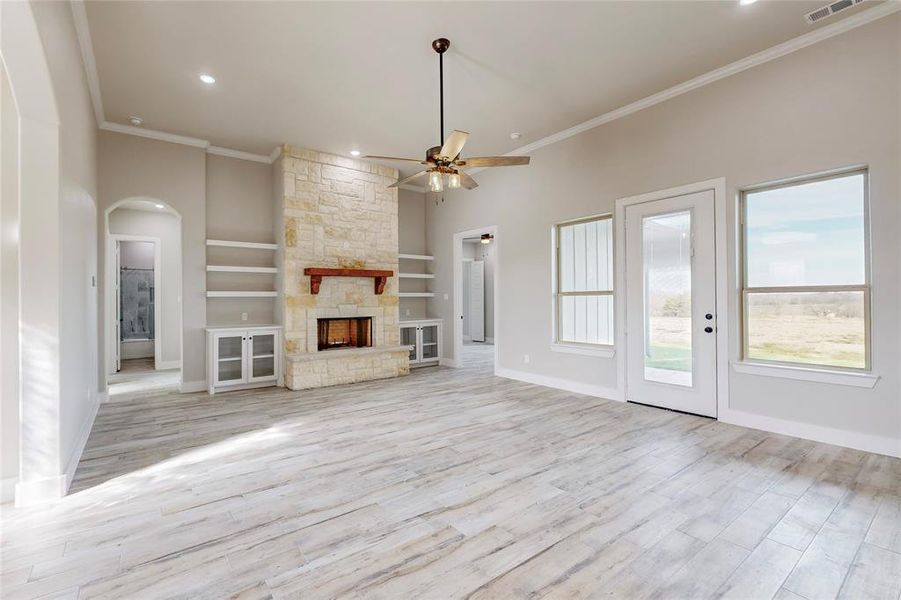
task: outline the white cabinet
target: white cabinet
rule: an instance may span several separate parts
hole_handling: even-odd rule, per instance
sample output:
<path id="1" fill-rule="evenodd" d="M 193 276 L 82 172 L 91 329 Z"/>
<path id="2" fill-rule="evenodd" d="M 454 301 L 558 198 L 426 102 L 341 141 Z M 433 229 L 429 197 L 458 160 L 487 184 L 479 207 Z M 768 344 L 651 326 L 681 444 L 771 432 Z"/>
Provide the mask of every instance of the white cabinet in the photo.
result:
<path id="1" fill-rule="evenodd" d="M 424 366 L 439 363 L 441 355 L 441 326 L 442 322 L 439 318 L 410 321 L 400 321 L 400 340 L 402 345 L 408 345 L 412 347 L 410 351 L 410 367 Z"/>
<path id="2" fill-rule="evenodd" d="M 221 327 L 207 328 L 208 390 L 210 394 L 227 389 L 237 389 L 275 385 L 282 385 L 281 352 L 281 328 L 274 326 L 239 328 Z"/>

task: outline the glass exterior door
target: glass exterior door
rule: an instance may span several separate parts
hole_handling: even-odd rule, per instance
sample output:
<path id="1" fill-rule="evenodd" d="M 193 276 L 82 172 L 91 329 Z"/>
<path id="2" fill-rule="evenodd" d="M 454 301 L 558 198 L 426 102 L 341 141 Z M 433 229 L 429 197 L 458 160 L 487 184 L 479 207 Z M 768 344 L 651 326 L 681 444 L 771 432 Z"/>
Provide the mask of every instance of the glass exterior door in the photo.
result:
<path id="1" fill-rule="evenodd" d="M 626 206 L 626 266 L 627 400 L 708 416 L 716 416 L 715 230 L 714 225 L 714 192 L 707 191 Z"/>

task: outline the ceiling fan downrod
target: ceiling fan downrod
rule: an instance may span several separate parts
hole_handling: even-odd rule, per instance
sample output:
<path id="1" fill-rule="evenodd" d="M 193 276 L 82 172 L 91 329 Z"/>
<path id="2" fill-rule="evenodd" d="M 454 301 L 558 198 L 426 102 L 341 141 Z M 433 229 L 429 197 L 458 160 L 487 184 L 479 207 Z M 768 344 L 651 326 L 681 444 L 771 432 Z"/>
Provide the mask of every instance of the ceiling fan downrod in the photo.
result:
<path id="1" fill-rule="evenodd" d="M 445 38 L 438 38 L 432 42 L 432 47 L 439 55 L 439 84 L 440 106 L 440 145 L 444 146 L 444 108 L 443 85 L 443 55 L 450 46 L 450 41 Z"/>

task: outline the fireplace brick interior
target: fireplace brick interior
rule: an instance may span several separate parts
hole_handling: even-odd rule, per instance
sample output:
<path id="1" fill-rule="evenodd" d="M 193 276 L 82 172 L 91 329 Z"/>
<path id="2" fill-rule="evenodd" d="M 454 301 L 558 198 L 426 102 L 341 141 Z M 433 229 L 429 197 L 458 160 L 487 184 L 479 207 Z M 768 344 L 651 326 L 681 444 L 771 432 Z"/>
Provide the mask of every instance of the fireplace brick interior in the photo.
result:
<path id="1" fill-rule="evenodd" d="M 370 347 L 372 343 L 372 317 L 353 317 L 351 318 L 323 318 L 317 319 L 318 337 L 318 351 L 342 348 L 355 348 Z"/>

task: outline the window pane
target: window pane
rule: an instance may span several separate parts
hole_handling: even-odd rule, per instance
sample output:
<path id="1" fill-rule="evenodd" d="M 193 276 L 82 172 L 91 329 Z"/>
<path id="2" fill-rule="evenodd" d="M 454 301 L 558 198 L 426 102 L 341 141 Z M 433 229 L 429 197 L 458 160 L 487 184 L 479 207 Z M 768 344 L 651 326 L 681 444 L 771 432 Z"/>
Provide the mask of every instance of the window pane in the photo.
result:
<path id="1" fill-rule="evenodd" d="M 680 212 L 644 218 L 642 228 L 645 310 L 645 361 L 644 376 L 647 380 L 686 386 L 692 385 L 691 250 L 691 212 Z"/>
<path id="2" fill-rule="evenodd" d="M 608 217 L 596 221 L 560 226 L 559 230 L 560 274 L 560 292 L 585 291 L 612 290 L 613 281 L 612 264 L 612 221 Z"/>
<path id="3" fill-rule="evenodd" d="M 864 174 L 846 176 L 746 194 L 746 235 L 747 287 L 768 287 L 814 285 L 856 285 L 865 283 L 864 206 Z"/>
<path id="4" fill-rule="evenodd" d="M 748 358 L 787 362 L 795 362 L 840 367 L 866 368 L 864 292 L 820 292 L 748 294 Z"/>
<path id="5" fill-rule="evenodd" d="M 613 296 L 602 296 L 565 296 L 560 298 L 560 329 L 559 340 L 565 342 L 613 345 Z"/>

